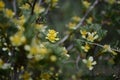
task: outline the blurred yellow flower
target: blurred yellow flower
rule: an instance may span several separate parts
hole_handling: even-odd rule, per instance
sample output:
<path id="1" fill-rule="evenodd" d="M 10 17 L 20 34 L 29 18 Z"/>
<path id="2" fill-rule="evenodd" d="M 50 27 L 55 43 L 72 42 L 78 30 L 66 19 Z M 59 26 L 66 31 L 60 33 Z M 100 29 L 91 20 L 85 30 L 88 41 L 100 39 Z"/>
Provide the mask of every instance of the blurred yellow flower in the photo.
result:
<path id="1" fill-rule="evenodd" d="M 41 80 L 50 80 L 51 76 L 50 74 L 46 73 L 42 73 L 40 76 Z"/>
<path id="2" fill-rule="evenodd" d="M 80 30 L 80 32 L 82 36 L 82 38 L 86 38 L 87 32 L 86 30 Z"/>
<path id="3" fill-rule="evenodd" d="M 19 30 L 25 28 L 23 26 L 26 21 L 26 19 L 24 15 L 21 16 L 16 19 L 15 17 L 13 20 L 18 27 Z"/>
<path id="4" fill-rule="evenodd" d="M 91 32 L 93 33 L 88 32 L 87 40 L 92 42 L 98 38 L 98 36 L 96 32 Z"/>
<path id="5" fill-rule="evenodd" d="M 117 55 L 117 53 L 111 49 L 110 45 L 104 45 L 103 48 L 104 48 L 103 52 L 107 52 L 107 51 L 113 54 L 113 55 Z"/>
<path id="6" fill-rule="evenodd" d="M 42 24 L 35 24 L 35 28 L 38 29 L 36 30 L 43 29 L 43 27 L 46 25 Z"/>
<path id="7" fill-rule="evenodd" d="M 17 24 L 23 26 L 26 20 L 24 15 L 23 15 L 21 16 L 20 16 L 18 20 L 16 21 L 18 21 Z"/>
<path id="8" fill-rule="evenodd" d="M 48 30 L 48 33 L 46 39 L 47 39 L 51 42 L 56 42 L 54 41 L 59 40 L 59 38 L 57 38 L 58 31 L 57 33 L 56 31 L 52 29 L 53 30 Z"/>
<path id="9" fill-rule="evenodd" d="M 30 53 L 34 55 L 40 53 L 39 47 L 40 48 L 38 45 L 34 45 L 36 46 L 31 46 L 30 49 Z"/>
<path id="10" fill-rule="evenodd" d="M 91 3 L 87 1 L 83 1 L 83 3 L 84 7 L 88 8 L 91 4 Z"/>
<path id="11" fill-rule="evenodd" d="M 53 3 L 57 3 L 59 1 L 57 0 L 52 0 Z"/>
<path id="12" fill-rule="evenodd" d="M 50 58 L 51 61 L 54 62 L 58 59 L 57 58 L 55 55 L 51 55 Z"/>
<path id="13" fill-rule="evenodd" d="M 32 80 L 31 75 L 31 73 L 27 72 L 25 72 L 22 76 L 21 74 L 21 78 L 24 80 Z"/>
<path id="14" fill-rule="evenodd" d="M 26 3 L 19 8 L 29 10 L 30 9 L 30 5 L 27 3 Z"/>
<path id="15" fill-rule="evenodd" d="M 88 70 L 92 70 L 93 69 L 93 65 L 96 65 L 96 61 L 93 61 L 93 57 L 91 55 L 88 59 L 84 59 L 82 60 L 84 64 L 85 62 L 86 66 L 90 69 Z"/>
<path id="16" fill-rule="evenodd" d="M 81 47 L 85 52 L 89 52 L 87 51 L 91 48 L 90 47 L 86 42 L 85 46 L 81 46 Z"/>
<path id="17" fill-rule="evenodd" d="M 23 44 L 23 42 L 24 44 L 26 40 L 25 36 L 19 33 L 16 33 L 16 34 L 10 37 L 10 40 L 13 46 L 19 46 Z"/>
<path id="18" fill-rule="evenodd" d="M 14 12 L 10 9 L 5 9 L 5 13 L 6 17 L 11 18 L 14 16 Z"/>
<path id="19" fill-rule="evenodd" d="M 52 7 L 55 7 L 57 4 L 58 0 L 51 0 L 52 4 Z"/>
<path id="20" fill-rule="evenodd" d="M 48 53 L 48 49 L 43 45 L 42 46 L 39 44 L 35 44 L 35 43 L 31 45 L 25 45 L 24 48 L 26 51 L 29 51 L 29 53 L 27 57 L 30 59 L 33 58 L 37 61 L 38 61 L 44 58 L 47 53 Z"/>
<path id="21" fill-rule="evenodd" d="M 90 16 L 87 20 L 86 18 L 86 22 L 89 24 L 91 24 L 93 20 L 92 16 L 91 18 Z"/>
<path id="22" fill-rule="evenodd" d="M 67 54 L 68 52 L 66 48 L 64 46 L 63 48 L 63 55 L 64 55 L 69 58 L 70 56 L 71 55 Z"/>
<path id="23" fill-rule="evenodd" d="M 36 4 L 34 10 L 35 13 L 37 14 L 41 13 L 45 11 L 45 8 L 44 8 L 40 6 L 38 5 L 40 4 Z"/>
<path id="24" fill-rule="evenodd" d="M 0 11 L 2 11 L 5 6 L 4 2 L 2 1 L 0 1 Z"/>
<path id="25" fill-rule="evenodd" d="M 76 23 L 74 22 L 69 22 L 67 26 L 71 29 L 74 29 L 76 25 Z"/>
<path id="26" fill-rule="evenodd" d="M 78 22 L 82 19 L 78 16 L 73 16 L 72 19 L 73 21 Z"/>
<path id="27" fill-rule="evenodd" d="M 109 4 L 113 4 L 117 1 L 115 0 L 108 0 L 107 1 Z"/>

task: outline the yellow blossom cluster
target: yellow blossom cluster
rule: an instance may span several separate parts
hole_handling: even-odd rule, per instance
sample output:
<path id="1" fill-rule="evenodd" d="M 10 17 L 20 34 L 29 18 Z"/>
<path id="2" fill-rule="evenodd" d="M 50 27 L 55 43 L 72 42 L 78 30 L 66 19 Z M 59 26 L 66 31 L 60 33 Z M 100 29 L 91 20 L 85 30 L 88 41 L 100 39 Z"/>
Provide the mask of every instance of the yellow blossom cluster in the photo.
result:
<path id="1" fill-rule="evenodd" d="M 32 74 L 26 71 L 21 75 L 20 75 L 19 79 L 28 80 L 32 80 L 31 75 Z"/>
<path id="2" fill-rule="evenodd" d="M 28 10 L 30 9 L 30 5 L 27 3 L 26 3 L 20 7 L 21 9 Z"/>
<path id="3" fill-rule="evenodd" d="M 20 19 L 16 19 L 14 20 L 17 25 L 23 26 L 26 20 L 24 15 L 23 15 L 18 18 Z"/>
<path id="4" fill-rule="evenodd" d="M 102 47 L 104 48 L 103 52 L 109 52 L 113 54 L 113 55 L 117 55 L 117 53 L 111 49 L 110 45 L 106 45 L 106 44 Z"/>
<path id="5" fill-rule="evenodd" d="M 88 17 L 90 18 L 86 19 L 86 21 L 89 25 L 90 24 L 93 22 L 93 18 L 92 17 Z"/>
<path id="6" fill-rule="evenodd" d="M 77 16 L 73 16 L 71 20 L 72 21 L 68 23 L 67 26 L 69 29 L 75 29 L 76 26 L 81 19 L 81 18 Z"/>
<path id="7" fill-rule="evenodd" d="M 84 1 L 82 2 L 85 8 L 90 8 L 88 7 L 92 4 L 91 3 L 87 1 Z"/>
<path id="8" fill-rule="evenodd" d="M 57 4 L 59 0 L 45 0 L 45 2 L 49 4 L 50 2 L 51 4 L 52 7 L 56 7 Z"/>
<path id="9" fill-rule="evenodd" d="M 81 50 L 82 49 L 86 52 L 88 52 L 90 48 L 90 46 L 87 42 L 84 46 L 81 46 Z"/>
<path id="10" fill-rule="evenodd" d="M 114 4 L 116 1 L 117 0 L 105 0 L 110 4 Z"/>
<path id="11" fill-rule="evenodd" d="M 2 11 L 4 9 L 5 5 L 3 1 L 0 1 L 0 11 Z"/>
<path id="12" fill-rule="evenodd" d="M 86 39 L 87 41 L 94 42 L 97 38 L 98 40 L 98 37 L 97 32 L 88 32 L 85 30 L 80 30 L 80 32 L 82 36 L 82 38 Z M 84 46 L 81 46 L 81 50 L 82 49 L 86 52 L 88 52 L 90 48 L 90 46 L 87 42 Z"/>
<path id="13" fill-rule="evenodd" d="M 17 33 L 10 37 L 11 44 L 14 46 L 18 46 L 22 45 L 26 42 L 26 38 L 21 31 L 18 31 Z"/>
<path id="14" fill-rule="evenodd" d="M 50 42 L 54 42 L 60 39 L 57 37 L 58 32 L 54 31 L 56 30 L 50 29 L 52 30 L 48 30 L 48 31 L 46 39 L 48 39 Z"/>
<path id="15" fill-rule="evenodd" d="M 45 8 L 41 7 L 38 3 L 35 5 L 34 12 L 37 14 L 39 14 L 45 11 Z"/>
<path id="16" fill-rule="evenodd" d="M 84 59 L 82 60 L 84 64 L 85 62 L 86 66 L 90 69 L 88 70 L 91 70 L 93 69 L 93 65 L 96 65 L 96 61 L 94 61 L 92 56 L 91 55 L 88 59 Z"/>
<path id="17" fill-rule="evenodd" d="M 44 31 L 47 26 L 46 26 L 43 24 L 35 24 L 35 29 L 38 30 L 43 30 Z"/>
<path id="18" fill-rule="evenodd" d="M 42 73 L 40 76 L 41 80 L 50 80 L 51 75 L 48 73 Z"/>
<path id="19" fill-rule="evenodd" d="M 5 9 L 5 13 L 6 17 L 11 18 L 16 14 L 10 9 Z"/>
<path id="20" fill-rule="evenodd" d="M 41 43 L 37 43 L 35 40 L 34 38 L 31 44 L 32 45 L 25 45 L 24 49 L 29 52 L 28 56 L 27 57 L 31 59 L 32 58 L 33 58 L 37 61 L 44 58 L 47 53 L 48 53 L 48 49 L 44 46 L 45 45 Z"/>
<path id="21" fill-rule="evenodd" d="M 82 36 L 82 38 L 86 39 L 87 41 L 94 42 L 94 40 L 98 39 L 98 37 L 97 32 L 88 32 L 85 30 L 80 30 L 80 32 Z"/>

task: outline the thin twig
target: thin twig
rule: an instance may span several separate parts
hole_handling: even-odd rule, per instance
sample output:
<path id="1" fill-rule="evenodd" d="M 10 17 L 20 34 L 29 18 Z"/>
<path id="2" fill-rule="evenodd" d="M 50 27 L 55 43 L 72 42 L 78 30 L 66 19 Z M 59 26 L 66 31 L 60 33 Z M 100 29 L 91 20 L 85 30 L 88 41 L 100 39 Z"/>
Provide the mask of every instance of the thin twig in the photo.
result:
<path id="1" fill-rule="evenodd" d="M 97 5 L 99 0 L 97 0 L 92 4 L 94 5 L 91 5 L 83 17 L 80 21 L 75 28 L 75 30 L 79 28 L 83 23 L 87 16 L 93 9 L 95 6 L 96 5 Z"/>
<path id="2" fill-rule="evenodd" d="M 76 59 L 76 66 L 77 70 L 79 70 L 79 66 L 80 56 L 79 54 Z"/>
<path id="3" fill-rule="evenodd" d="M 89 42 L 84 40 L 80 40 L 81 42 L 85 42 L 90 44 L 98 46 L 102 48 L 104 48 L 104 45 L 99 44 L 97 43 Z M 119 50 L 112 48 L 110 49 L 117 52 L 120 52 L 120 50 Z"/>
<path id="4" fill-rule="evenodd" d="M 42 0 L 39 0 L 38 4 L 39 2 L 39 5 L 40 7 Z"/>
<path id="5" fill-rule="evenodd" d="M 13 4 L 12 2 L 13 6 L 13 8 L 15 15 L 17 15 L 17 11 L 16 0 L 13 0 Z"/>
<path id="6" fill-rule="evenodd" d="M 74 46 L 72 43 L 69 47 L 68 45 L 67 51 L 71 50 Z"/>
<path id="7" fill-rule="evenodd" d="M 78 24 L 75 26 L 75 30 L 77 30 L 83 23 L 87 16 L 92 10 L 95 6 L 96 5 L 98 4 L 99 0 L 95 0 L 95 3 L 94 1 L 93 5 L 90 6 L 85 14 Z M 67 34 L 67 35 L 63 37 L 64 38 L 60 40 L 57 44 L 58 44 L 62 43 L 66 41 L 70 35 L 71 34 Z"/>
<path id="8" fill-rule="evenodd" d="M 69 35 L 68 33 L 64 38 L 60 40 L 57 44 L 60 44 L 64 42 L 68 39 Z"/>
<path id="9" fill-rule="evenodd" d="M 37 0 L 34 0 L 32 7 L 31 14 L 32 16 L 34 12 L 35 3 L 36 5 Z"/>
<path id="10" fill-rule="evenodd" d="M 50 8 L 50 4 L 49 4 L 45 12 L 44 11 L 44 15 L 48 14 Z"/>

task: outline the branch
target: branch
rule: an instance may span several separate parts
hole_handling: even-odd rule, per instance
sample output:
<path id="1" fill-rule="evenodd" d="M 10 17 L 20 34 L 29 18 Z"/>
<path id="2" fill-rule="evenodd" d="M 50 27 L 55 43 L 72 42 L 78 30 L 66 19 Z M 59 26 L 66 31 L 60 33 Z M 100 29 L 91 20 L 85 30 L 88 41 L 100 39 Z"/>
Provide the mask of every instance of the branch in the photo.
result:
<path id="1" fill-rule="evenodd" d="M 95 0 L 95 1 L 89 8 L 83 17 L 75 27 L 75 30 L 77 30 L 83 23 L 87 16 L 92 10 L 95 6 L 96 5 L 98 4 L 99 0 Z M 68 35 L 67 35 L 64 37 L 62 37 L 64 38 L 60 40 L 57 44 L 58 44 L 62 43 L 66 41 L 70 35 L 69 33 Z"/>
<path id="2" fill-rule="evenodd" d="M 32 7 L 31 14 L 32 16 L 34 12 L 35 3 L 36 5 L 37 0 L 34 0 Z"/>
<path id="3" fill-rule="evenodd" d="M 38 4 L 39 2 L 39 5 L 40 7 L 42 0 L 39 0 Z"/>
<path id="4" fill-rule="evenodd" d="M 47 6 L 45 13 L 44 11 L 44 15 L 48 14 L 50 8 L 50 4 L 49 3 L 48 8 Z"/>
<path id="5" fill-rule="evenodd" d="M 12 5 L 13 3 L 13 9 L 16 16 L 17 16 L 17 11 L 16 0 L 13 0 Z"/>
<path id="6" fill-rule="evenodd" d="M 95 6 L 96 5 L 97 5 L 99 0 L 96 0 L 89 8 L 83 17 L 80 21 L 75 28 L 75 30 L 79 28 L 83 23 L 87 16 L 93 9 Z"/>
<path id="7" fill-rule="evenodd" d="M 76 59 L 76 66 L 77 70 L 79 70 L 79 66 L 80 56 L 79 54 Z"/>
<path id="8" fill-rule="evenodd" d="M 81 42 L 85 42 L 90 44 L 98 46 L 102 48 L 104 48 L 104 45 L 103 45 L 96 43 L 89 42 L 84 40 L 80 40 Z M 110 49 L 112 50 L 120 53 L 120 50 L 119 50 L 112 48 Z"/>

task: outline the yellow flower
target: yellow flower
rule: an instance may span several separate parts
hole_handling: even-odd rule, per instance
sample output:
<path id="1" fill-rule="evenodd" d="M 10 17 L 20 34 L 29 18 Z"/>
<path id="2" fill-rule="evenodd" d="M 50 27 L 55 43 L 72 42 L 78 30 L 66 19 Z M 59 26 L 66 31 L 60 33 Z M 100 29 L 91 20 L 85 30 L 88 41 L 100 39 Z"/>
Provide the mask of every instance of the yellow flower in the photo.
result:
<path id="1" fill-rule="evenodd" d="M 67 54 L 68 52 L 64 46 L 63 50 L 64 54 Z"/>
<path id="2" fill-rule="evenodd" d="M 91 32 L 93 33 L 88 32 L 87 40 L 92 42 L 98 38 L 98 34 L 97 36 L 96 32 Z"/>
<path id="3" fill-rule="evenodd" d="M 29 45 L 25 45 L 24 49 L 27 51 L 29 51 L 30 55 L 29 53 L 27 57 L 30 58 L 35 58 L 36 61 L 37 59 L 37 61 L 43 58 L 48 52 L 47 48 L 44 48 L 46 47 L 42 45 L 42 46 L 38 44 L 32 44 L 31 46 Z"/>
<path id="4" fill-rule="evenodd" d="M 70 56 L 71 55 L 67 54 L 68 52 L 64 46 L 63 49 L 63 55 L 64 55 L 69 58 Z"/>
<path id="5" fill-rule="evenodd" d="M 40 53 L 39 46 L 35 45 L 37 46 L 32 46 L 30 49 L 30 53 L 35 55 L 36 54 Z"/>
<path id="6" fill-rule="evenodd" d="M 81 46 L 81 47 L 85 52 L 89 52 L 87 51 L 91 48 L 90 47 L 86 42 L 85 46 Z"/>
<path id="7" fill-rule="evenodd" d="M 4 2 L 2 1 L 0 1 L 0 11 L 2 11 L 5 6 Z"/>
<path id="8" fill-rule="evenodd" d="M 24 24 L 26 21 L 26 19 L 24 15 L 23 15 L 18 18 L 16 19 L 15 17 L 13 20 L 18 29 L 19 30 L 24 31 L 25 30 L 23 26 L 24 26 Z"/>
<path id="9" fill-rule="evenodd" d="M 93 57 L 91 55 L 87 60 L 85 59 L 82 60 L 84 64 L 85 62 L 86 66 L 90 69 L 88 70 L 91 70 L 93 69 L 93 65 L 96 65 L 96 61 L 93 61 Z"/>
<path id="10" fill-rule="evenodd" d="M 43 27 L 46 25 L 42 24 L 35 24 L 35 28 L 38 29 L 36 30 L 43 29 Z"/>
<path id="11" fill-rule="evenodd" d="M 84 7 L 88 8 L 91 4 L 91 3 L 87 1 L 83 1 L 83 3 Z"/>
<path id="12" fill-rule="evenodd" d="M 30 9 L 30 5 L 26 3 L 26 4 L 23 5 L 19 8 L 29 10 Z"/>
<path id="13" fill-rule="evenodd" d="M 5 9 L 5 13 L 6 17 L 11 18 L 14 16 L 14 12 L 10 9 Z"/>
<path id="14" fill-rule="evenodd" d="M 55 55 L 51 55 L 50 58 L 51 61 L 54 62 L 58 59 L 57 58 Z"/>
<path id="15" fill-rule="evenodd" d="M 88 17 L 90 18 L 86 19 L 87 23 L 90 24 L 92 23 L 93 19 L 92 17 Z"/>
<path id="16" fill-rule="evenodd" d="M 19 17 L 20 18 L 16 20 L 16 24 L 22 26 L 23 26 L 26 20 L 24 15 L 23 15 Z"/>
<path id="17" fill-rule="evenodd" d="M 87 32 L 86 30 L 80 30 L 81 35 L 82 33 L 82 38 L 86 38 Z"/>
<path id="18" fill-rule="evenodd" d="M 57 33 L 56 31 L 52 29 L 53 30 L 48 30 L 48 33 L 46 39 L 47 39 L 51 42 L 56 42 L 54 41 L 59 40 L 59 38 L 57 38 L 58 31 Z"/>
<path id="19" fill-rule="evenodd" d="M 52 4 L 52 7 L 55 7 L 57 4 L 58 0 L 51 0 Z"/>
<path id="20" fill-rule="evenodd" d="M 104 45 L 103 48 L 104 48 L 103 52 L 107 52 L 107 51 L 113 54 L 113 55 L 117 55 L 117 53 L 111 49 L 110 45 Z"/>
<path id="21" fill-rule="evenodd" d="M 109 4 L 113 4 L 117 1 L 115 0 L 108 0 L 107 1 Z"/>
<path id="22" fill-rule="evenodd" d="M 26 72 L 20 77 L 24 80 L 32 80 L 31 75 L 31 73 L 27 72 Z"/>
<path id="23" fill-rule="evenodd" d="M 47 73 L 42 73 L 40 76 L 41 80 L 50 80 L 51 75 Z"/>
<path id="24" fill-rule="evenodd" d="M 69 22 L 67 26 L 71 29 L 74 29 L 76 25 L 77 24 L 73 22 Z"/>
<path id="25" fill-rule="evenodd" d="M 78 22 L 82 19 L 79 18 L 81 17 L 76 16 L 72 17 L 72 20 L 76 22 Z"/>
<path id="26" fill-rule="evenodd" d="M 39 6 L 39 4 L 36 4 L 34 10 L 35 13 L 38 14 L 44 12 L 46 10 L 44 8 Z"/>
<path id="27" fill-rule="evenodd" d="M 16 33 L 16 34 L 10 37 L 10 40 L 13 46 L 19 46 L 23 44 L 23 42 L 24 44 L 26 40 L 25 36 L 19 33 Z"/>
<path id="28" fill-rule="evenodd" d="M 57 0 L 52 0 L 53 3 L 57 3 L 59 1 Z"/>

